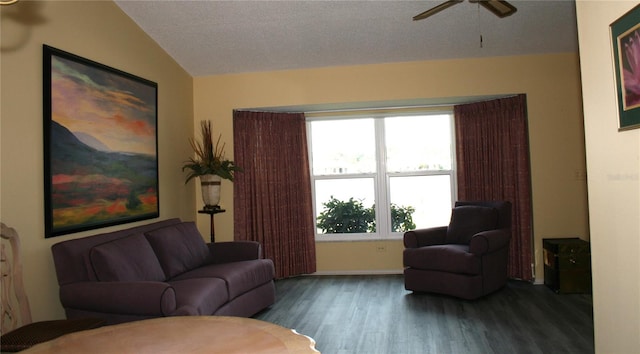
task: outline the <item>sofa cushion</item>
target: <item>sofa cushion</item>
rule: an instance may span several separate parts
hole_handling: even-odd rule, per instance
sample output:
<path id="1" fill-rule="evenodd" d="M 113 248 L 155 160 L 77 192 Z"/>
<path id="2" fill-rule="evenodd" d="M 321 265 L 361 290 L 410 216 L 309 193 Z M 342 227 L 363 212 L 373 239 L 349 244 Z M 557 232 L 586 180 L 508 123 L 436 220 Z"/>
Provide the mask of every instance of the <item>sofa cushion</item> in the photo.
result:
<path id="1" fill-rule="evenodd" d="M 469 244 L 473 235 L 483 231 L 494 229 L 497 227 L 498 217 L 498 211 L 494 208 L 489 207 L 468 205 L 455 207 L 452 211 L 451 220 L 447 230 L 447 234 L 445 240 L 446 243 L 461 244 Z"/>
<path id="2" fill-rule="evenodd" d="M 172 278 L 177 275 L 198 267 L 211 261 L 210 253 L 207 246 L 197 228 L 193 222 L 184 222 L 147 232 L 145 234 L 154 251 L 167 278 Z"/>
<path id="3" fill-rule="evenodd" d="M 90 258 L 90 250 L 95 246 L 137 233 L 144 234 L 144 232 L 181 222 L 177 217 L 139 226 L 85 237 L 77 238 L 59 242 L 51 246 L 52 253 L 58 282 L 61 285 L 85 281 L 97 281 Z"/>
<path id="4" fill-rule="evenodd" d="M 468 252 L 470 248 L 466 245 L 452 244 L 440 245 L 409 249 L 404 249 L 403 258 L 404 265 L 415 269 L 439 271 L 454 273 L 475 275 L 481 273 L 481 259 L 473 254 Z"/>
<path id="5" fill-rule="evenodd" d="M 143 234 L 138 233 L 95 246 L 89 251 L 89 258 L 93 269 L 99 281 L 165 281 L 165 275 L 157 258 L 149 243 Z"/>
<path id="6" fill-rule="evenodd" d="M 222 279 L 214 278 L 194 278 L 196 279 L 172 280 L 168 282 L 175 291 L 176 302 L 176 306 L 179 312 L 183 315 L 211 315 L 229 300 L 225 283 Z"/>
<path id="7" fill-rule="evenodd" d="M 206 265 L 177 276 L 174 280 L 198 278 L 219 278 L 224 280 L 229 293 L 229 298 L 233 299 L 242 294 L 274 279 L 275 273 L 273 262 L 269 259 L 260 259 L 256 260 L 244 261 Z"/>

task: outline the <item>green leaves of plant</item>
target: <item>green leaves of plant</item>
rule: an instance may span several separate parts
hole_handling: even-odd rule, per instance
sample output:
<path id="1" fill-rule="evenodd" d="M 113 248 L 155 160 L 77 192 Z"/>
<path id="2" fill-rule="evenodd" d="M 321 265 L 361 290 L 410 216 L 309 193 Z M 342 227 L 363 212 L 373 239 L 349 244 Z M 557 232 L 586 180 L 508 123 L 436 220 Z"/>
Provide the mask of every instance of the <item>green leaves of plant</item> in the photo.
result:
<path id="1" fill-rule="evenodd" d="M 345 201 L 338 200 L 332 195 L 328 201 L 323 203 L 324 209 L 317 218 L 317 227 L 321 229 L 323 233 L 327 234 L 334 233 L 371 233 L 376 232 L 375 211 L 375 205 L 367 209 L 360 200 L 356 200 L 352 197 Z M 391 208 L 392 230 L 395 232 L 405 232 L 416 228 L 411 217 L 416 208 L 410 207 L 398 206 L 392 203 Z"/>

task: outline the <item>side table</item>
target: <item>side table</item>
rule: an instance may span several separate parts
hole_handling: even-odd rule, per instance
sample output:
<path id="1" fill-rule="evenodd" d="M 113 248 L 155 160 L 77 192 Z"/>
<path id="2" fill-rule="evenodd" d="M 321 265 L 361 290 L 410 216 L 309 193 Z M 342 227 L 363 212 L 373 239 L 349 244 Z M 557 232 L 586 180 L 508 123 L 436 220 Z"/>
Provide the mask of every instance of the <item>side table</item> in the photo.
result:
<path id="1" fill-rule="evenodd" d="M 215 241 L 215 234 L 214 219 L 214 215 L 219 213 L 223 213 L 227 211 L 226 210 L 219 207 L 220 206 L 215 206 L 215 207 L 208 209 L 199 210 L 198 213 L 202 214 L 206 214 L 210 215 L 210 239 L 213 244 Z"/>

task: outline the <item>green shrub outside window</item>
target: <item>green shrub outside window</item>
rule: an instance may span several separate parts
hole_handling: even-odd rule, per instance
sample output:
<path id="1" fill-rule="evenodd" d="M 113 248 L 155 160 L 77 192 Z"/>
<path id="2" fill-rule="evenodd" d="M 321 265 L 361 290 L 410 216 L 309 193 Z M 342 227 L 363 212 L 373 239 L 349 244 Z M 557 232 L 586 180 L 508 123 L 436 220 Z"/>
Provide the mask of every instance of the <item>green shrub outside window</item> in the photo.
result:
<path id="1" fill-rule="evenodd" d="M 362 201 L 356 200 L 353 197 L 346 201 L 339 200 L 332 196 L 329 201 L 322 203 L 324 208 L 317 218 L 317 227 L 325 234 L 354 233 L 372 233 L 376 232 L 375 210 L 375 204 L 368 208 L 363 205 Z M 416 211 L 412 206 L 399 206 L 392 203 L 391 206 L 392 232 L 405 232 L 416 228 L 411 215 Z"/>

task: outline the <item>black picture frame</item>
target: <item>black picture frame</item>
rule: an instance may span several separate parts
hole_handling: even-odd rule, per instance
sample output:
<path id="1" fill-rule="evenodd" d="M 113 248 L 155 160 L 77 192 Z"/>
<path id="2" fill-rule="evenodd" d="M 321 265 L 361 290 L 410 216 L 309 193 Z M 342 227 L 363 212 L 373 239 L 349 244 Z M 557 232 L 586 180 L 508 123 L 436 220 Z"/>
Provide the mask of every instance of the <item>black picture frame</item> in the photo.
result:
<path id="1" fill-rule="evenodd" d="M 637 128 L 640 128 L 640 67 L 636 68 L 631 62 L 640 61 L 640 4 L 626 13 L 610 25 L 612 48 L 616 86 L 616 93 L 618 108 L 618 127 L 620 131 Z"/>
<path id="2" fill-rule="evenodd" d="M 45 238 L 159 217 L 158 139 L 157 135 L 157 83 L 142 78 L 47 45 L 43 45 L 43 114 L 44 150 Z"/>

